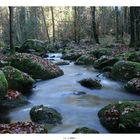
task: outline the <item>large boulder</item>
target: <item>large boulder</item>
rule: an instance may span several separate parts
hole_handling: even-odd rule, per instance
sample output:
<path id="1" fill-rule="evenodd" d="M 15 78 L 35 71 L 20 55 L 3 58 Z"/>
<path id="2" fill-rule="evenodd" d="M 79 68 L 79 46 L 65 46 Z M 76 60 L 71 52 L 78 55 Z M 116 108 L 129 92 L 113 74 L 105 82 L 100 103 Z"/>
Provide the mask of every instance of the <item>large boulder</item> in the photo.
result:
<path id="1" fill-rule="evenodd" d="M 30 111 L 30 116 L 32 121 L 40 124 L 54 124 L 61 123 L 62 118 L 61 114 L 54 109 L 53 108 L 49 108 L 46 106 L 40 105 L 38 106 L 34 106 Z"/>
<path id="2" fill-rule="evenodd" d="M 35 81 L 27 74 L 11 66 L 6 66 L 1 69 L 3 71 L 8 82 L 8 88 L 11 89 L 21 91 L 21 92 L 28 91 L 31 89 L 32 89 L 32 87 Z"/>
<path id="3" fill-rule="evenodd" d="M 8 87 L 8 83 L 3 72 L 0 70 L 0 98 L 6 97 L 5 96 L 7 93 Z"/>
<path id="4" fill-rule="evenodd" d="M 134 78 L 130 80 L 130 82 L 129 80 L 125 86 L 126 90 L 130 91 L 128 92 L 136 93 L 140 94 L 140 78 Z"/>
<path id="5" fill-rule="evenodd" d="M 4 98 L 0 99 L 0 107 L 8 109 L 10 109 L 18 107 L 25 105 L 29 103 L 27 99 L 25 99 L 27 98 L 23 96 L 20 92 L 13 90 L 9 89 L 6 94 Z"/>
<path id="6" fill-rule="evenodd" d="M 10 65 L 24 72 L 29 74 L 32 78 L 37 79 L 49 79 L 57 77 L 63 75 L 63 72 L 59 67 L 48 60 L 45 60 L 38 56 L 30 54 L 24 53 L 16 53 L 15 56 L 3 56 L 0 58 L 8 61 L 12 64 Z"/>
<path id="7" fill-rule="evenodd" d="M 129 81 L 130 79 L 140 77 L 140 63 L 128 61 L 119 61 L 116 63 L 115 64 L 112 69 L 112 78 L 115 80 L 125 81 Z"/>
<path id="8" fill-rule="evenodd" d="M 47 46 L 46 48 L 45 42 L 35 39 L 29 39 L 24 42 L 24 43 L 19 49 L 20 52 L 28 53 L 32 53 L 35 54 L 36 52 L 41 53 L 45 52 L 46 50 L 47 52 Z"/>
<path id="9" fill-rule="evenodd" d="M 108 56 L 102 56 L 94 62 L 94 67 L 98 69 L 102 69 L 107 66 L 113 66 L 118 60 L 119 59 Z"/>
<path id="10" fill-rule="evenodd" d="M 81 127 L 76 129 L 75 130 L 73 133 L 73 134 L 78 133 L 85 134 L 89 134 L 92 133 L 90 134 L 95 133 L 99 133 L 97 130 L 85 127 Z"/>
<path id="11" fill-rule="evenodd" d="M 88 88 L 95 89 L 101 89 L 102 87 L 103 86 L 99 83 L 101 82 L 99 81 L 95 79 L 95 80 L 91 78 L 86 78 L 88 79 L 83 79 L 78 82 L 83 86 L 84 86 Z"/>
<path id="12" fill-rule="evenodd" d="M 110 48 L 98 48 L 90 52 L 90 54 L 99 59 L 100 57 L 104 55 L 109 56 L 112 54 L 112 49 Z"/>
<path id="13" fill-rule="evenodd" d="M 95 57 L 88 54 L 87 55 L 83 55 L 76 60 L 75 64 L 78 65 L 93 65 L 95 60 L 97 59 Z"/>
<path id="14" fill-rule="evenodd" d="M 70 50 L 65 53 L 63 53 L 62 59 L 67 60 L 71 60 L 75 61 L 76 60 L 85 53 L 85 52 L 81 50 L 76 50 L 78 51 L 74 50 L 76 51 L 72 50 Z"/>
<path id="15" fill-rule="evenodd" d="M 108 105 L 104 107 L 104 108 L 99 111 L 98 115 L 100 119 L 100 120 L 104 127 L 105 127 L 112 132 L 117 133 L 140 133 L 140 101 L 133 101 L 129 102 L 122 102 L 111 104 Z"/>

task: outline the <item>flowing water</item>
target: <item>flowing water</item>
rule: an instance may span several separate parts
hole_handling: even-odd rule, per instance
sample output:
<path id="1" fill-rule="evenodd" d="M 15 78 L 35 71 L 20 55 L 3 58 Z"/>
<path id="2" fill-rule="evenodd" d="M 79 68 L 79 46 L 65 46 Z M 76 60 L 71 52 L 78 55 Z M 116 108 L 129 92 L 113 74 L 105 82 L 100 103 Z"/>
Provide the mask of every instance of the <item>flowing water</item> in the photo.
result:
<path id="1" fill-rule="evenodd" d="M 96 129 L 101 133 L 108 133 L 108 131 L 100 124 L 99 119 L 97 114 L 100 109 L 106 105 L 115 101 L 130 100 L 136 100 L 140 99 L 140 96 L 134 95 L 126 92 L 123 88 L 123 84 L 111 80 L 106 78 L 101 75 L 98 77 L 99 72 L 92 67 L 84 66 L 77 66 L 72 63 L 69 65 L 59 66 L 64 70 L 64 75 L 53 79 L 44 81 L 40 81 L 35 84 L 36 88 L 33 88 L 32 94 L 28 98 L 30 104 L 25 106 L 14 109 L 9 112 L 5 115 L 10 119 L 11 122 L 20 121 L 30 121 L 29 112 L 31 108 L 35 105 L 40 105 L 42 104 L 54 108 L 61 113 L 63 117 L 62 124 L 56 125 L 58 126 L 53 127 L 48 131 L 51 133 L 71 133 L 78 127 L 82 127 L 84 126 Z M 101 84 L 103 85 L 103 89 L 89 89 L 82 86 L 77 82 L 84 78 L 95 78 L 101 80 Z M 59 61 L 62 54 L 50 54 L 48 59 L 54 59 L 54 61 Z M 77 95 L 73 94 L 78 91 L 83 91 L 87 94 Z"/>

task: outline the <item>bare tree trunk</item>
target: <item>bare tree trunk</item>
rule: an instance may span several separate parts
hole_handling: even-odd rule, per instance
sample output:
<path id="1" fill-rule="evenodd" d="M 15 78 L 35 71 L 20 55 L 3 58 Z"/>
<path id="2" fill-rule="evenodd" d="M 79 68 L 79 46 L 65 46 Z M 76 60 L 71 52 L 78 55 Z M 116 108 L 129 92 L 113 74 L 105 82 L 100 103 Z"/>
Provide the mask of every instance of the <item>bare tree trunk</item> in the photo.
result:
<path id="1" fill-rule="evenodd" d="M 41 11 L 43 19 L 45 27 L 46 35 L 48 39 L 48 40 L 50 44 L 50 39 L 48 30 L 48 26 L 47 25 L 45 16 L 43 7 L 41 7 L 41 9 L 42 13 Z"/>
<path id="2" fill-rule="evenodd" d="M 15 54 L 15 50 L 13 40 L 13 7 L 9 7 L 9 30 L 10 44 L 10 51 L 12 55 Z"/>
<path id="3" fill-rule="evenodd" d="M 140 7 L 130 7 L 130 17 L 131 31 L 131 37 L 130 46 L 137 48 L 139 48 L 140 46 Z"/>
<path id="4" fill-rule="evenodd" d="M 52 20 L 53 28 L 53 44 L 55 41 L 55 27 L 54 16 L 53 7 L 51 7 Z"/>
<path id="5" fill-rule="evenodd" d="M 116 18 L 116 41 L 120 40 L 119 39 L 119 18 L 118 20 L 119 17 L 119 13 L 117 5 L 115 8 Z"/>
<path id="6" fill-rule="evenodd" d="M 74 40 L 76 44 L 77 42 L 77 9 L 78 8 L 74 7 Z"/>
<path id="7" fill-rule="evenodd" d="M 93 36 L 92 34 L 93 39 L 95 39 L 95 42 L 99 44 L 99 40 L 96 28 L 96 23 L 95 16 L 95 12 L 96 8 L 94 7 L 90 7 L 91 9 L 92 23 L 92 32 Z"/>

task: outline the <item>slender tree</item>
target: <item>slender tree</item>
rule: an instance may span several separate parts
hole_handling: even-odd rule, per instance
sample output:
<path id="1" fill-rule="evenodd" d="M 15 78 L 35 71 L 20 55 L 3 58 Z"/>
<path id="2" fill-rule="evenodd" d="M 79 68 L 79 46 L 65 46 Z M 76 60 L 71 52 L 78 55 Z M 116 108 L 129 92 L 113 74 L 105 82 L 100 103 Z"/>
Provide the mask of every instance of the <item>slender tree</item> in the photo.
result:
<path id="1" fill-rule="evenodd" d="M 119 39 L 119 13 L 117 5 L 115 8 L 116 20 L 116 41 L 120 40 Z"/>
<path id="2" fill-rule="evenodd" d="M 12 55 L 15 54 L 15 50 L 13 40 L 13 33 L 14 35 L 13 30 L 13 7 L 9 7 L 9 31 L 10 45 L 10 51 Z"/>
<path id="3" fill-rule="evenodd" d="M 53 31 L 53 44 L 55 41 L 55 27 L 54 14 L 53 7 L 51 7 L 51 11 L 52 19 L 52 25 L 53 29 L 52 27 Z"/>
<path id="4" fill-rule="evenodd" d="M 48 26 L 47 25 L 45 16 L 43 7 L 41 7 L 41 11 L 44 23 L 45 27 L 46 35 L 48 39 L 49 44 L 50 43 L 50 39 L 48 30 Z"/>
<path id="5" fill-rule="evenodd" d="M 74 7 L 74 40 L 76 44 L 77 42 L 77 7 Z"/>
<path id="6" fill-rule="evenodd" d="M 140 7 L 130 7 L 130 17 L 131 31 L 131 37 L 130 46 L 137 48 L 139 48 L 140 46 Z"/>
<path id="7" fill-rule="evenodd" d="M 99 40 L 96 28 L 96 23 L 95 14 L 96 8 L 94 7 L 89 7 L 91 8 L 91 12 L 92 24 L 92 32 L 93 36 L 92 34 L 93 40 L 95 40 L 95 42 L 99 44 Z"/>

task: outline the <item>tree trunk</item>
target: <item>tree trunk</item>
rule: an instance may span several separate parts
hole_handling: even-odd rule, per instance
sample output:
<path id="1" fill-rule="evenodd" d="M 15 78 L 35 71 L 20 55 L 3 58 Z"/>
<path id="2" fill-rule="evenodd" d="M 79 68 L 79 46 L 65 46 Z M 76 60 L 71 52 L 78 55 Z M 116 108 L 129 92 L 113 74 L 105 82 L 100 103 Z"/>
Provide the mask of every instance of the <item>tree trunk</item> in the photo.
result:
<path id="1" fill-rule="evenodd" d="M 43 7 L 41 7 L 41 11 L 44 23 L 45 27 L 46 35 L 48 39 L 48 40 L 50 44 L 50 39 L 48 30 L 48 26 L 47 25 L 45 16 Z"/>
<path id="2" fill-rule="evenodd" d="M 55 41 L 55 27 L 54 16 L 53 7 L 51 7 L 52 20 L 53 28 L 53 44 Z"/>
<path id="3" fill-rule="evenodd" d="M 15 50 L 13 40 L 13 33 L 14 35 L 13 30 L 13 7 L 9 7 L 9 30 L 10 44 L 10 52 L 12 55 L 15 54 Z"/>
<path id="4" fill-rule="evenodd" d="M 76 44 L 77 42 L 77 9 L 78 8 L 74 7 L 74 40 Z"/>
<path id="5" fill-rule="evenodd" d="M 116 19 L 116 41 L 120 40 L 119 39 L 119 20 L 118 17 L 119 19 L 119 14 L 118 7 L 115 7 Z"/>
<path id="6" fill-rule="evenodd" d="M 95 38 L 95 42 L 99 44 L 99 40 L 96 28 L 96 24 L 95 13 L 96 8 L 95 7 L 91 7 L 91 11 L 92 25 L 92 32 L 93 36 L 92 34 L 93 41 Z"/>
<path id="7" fill-rule="evenodd" d="M 130 46 L 137 48 L 139 48 L 140 46 L 140 7 L 130 7 L 130 17 L 131 31 L 131 37 Z"/>

